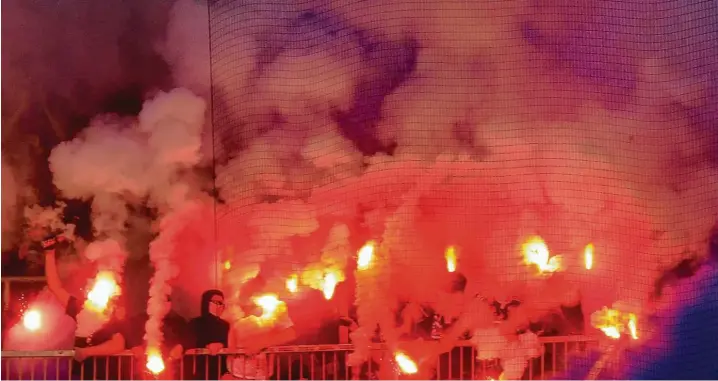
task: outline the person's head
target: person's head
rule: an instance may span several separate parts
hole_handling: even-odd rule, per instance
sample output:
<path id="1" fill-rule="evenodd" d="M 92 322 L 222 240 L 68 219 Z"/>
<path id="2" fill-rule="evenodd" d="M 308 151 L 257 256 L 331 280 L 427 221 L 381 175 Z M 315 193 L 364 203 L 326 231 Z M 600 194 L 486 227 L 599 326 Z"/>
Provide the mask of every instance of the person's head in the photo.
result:
<path id="1" fill-rule="evenodd" d="M 224 311 L 226 306 L 225 305 L 224 295 L 221 291 L 212 289 L 204 292 L 202 296 L 201 315 L 204 316 L 213 316 L 220 317 Z"/>

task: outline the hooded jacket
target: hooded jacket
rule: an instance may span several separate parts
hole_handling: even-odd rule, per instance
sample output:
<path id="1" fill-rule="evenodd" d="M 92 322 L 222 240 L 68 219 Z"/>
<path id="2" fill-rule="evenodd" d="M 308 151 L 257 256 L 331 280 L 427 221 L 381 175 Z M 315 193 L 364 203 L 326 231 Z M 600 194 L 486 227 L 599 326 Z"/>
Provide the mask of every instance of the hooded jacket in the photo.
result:
<path id="1" fill-rule="evenodd" d="M 216 295 L 223 296 L 222 292 L 218 290 L 208 290 L 202 294 L 200 307 L 201 315 L 191 320 L 189 324 L 195 339 L 195 348 L 203 348 L 212 343 L 222 343 L 225 347 L 227 346 L 228 336 L 230 326 L 228 322 L 218 317 L 211 314 L 209 310 L 211 298 Z"/>

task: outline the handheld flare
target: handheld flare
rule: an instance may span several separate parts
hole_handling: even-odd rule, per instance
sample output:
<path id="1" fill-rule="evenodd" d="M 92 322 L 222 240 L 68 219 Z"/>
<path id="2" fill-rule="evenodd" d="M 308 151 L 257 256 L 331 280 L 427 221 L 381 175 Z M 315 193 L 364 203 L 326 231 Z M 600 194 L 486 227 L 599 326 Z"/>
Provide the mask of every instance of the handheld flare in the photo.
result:
<path id="1" fill-rule="evenodd" d="M 158 350 L 149 350 L 147 356 L 147 360 L 146 367 L 149 371 L 155 375 L 162 373 L 165 369 L 165 365 L 163 360 Z"/>
<path id="2" fill-rule="evenodd" d="M 455 272 L 457 268 L 457 262 L 456 249 L 454 246 L 450 246 L 446 249 L 445 256 L 447 267 L 447 271 L 451 273 Z"/>
<path id="3" fill-rule="evenodd" d="M 407 374 L 416 374 L 418 371 L 418 367 L 416 363 L 409 357 L 405 354 L 401 352 L 397 352 L 395 355 L 395 360 L 400 369 L 402 373 Z"/>
<path id="4" fill-rule="evenodd" d="M 108 271 L 101 271 L 96 277 L 93 288 L 88 292 L 85 306 L 92 310 L 99 312 L 103 312 L 107 307 L 110 299 L 119 293 L 119 287 L 116 282 L 114 274 Z"/>
<path id="5" fill-rule="evenodd" d="M 359 251 L 357 257 L 357 268 L 360 270 L 364 270 L 368 269 L 371 265 L 373 259 L 375 247 L 375 243 L 372 241 L 368 241 Z"/>

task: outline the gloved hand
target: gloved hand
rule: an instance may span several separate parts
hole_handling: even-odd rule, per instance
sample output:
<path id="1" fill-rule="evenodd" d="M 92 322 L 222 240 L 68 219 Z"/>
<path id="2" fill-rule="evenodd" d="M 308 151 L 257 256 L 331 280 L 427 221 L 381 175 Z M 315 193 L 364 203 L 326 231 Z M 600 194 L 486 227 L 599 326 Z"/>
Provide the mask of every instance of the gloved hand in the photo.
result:
<path id="1" fill-rule="evenodd" d="M 54 250 L 57 244 L 65 240 L 66 239 L 62 236 L 48 235 L 50 236 L 45 237 L 41 242 L 41 246 L 44 251 L 47 251 Z"/>

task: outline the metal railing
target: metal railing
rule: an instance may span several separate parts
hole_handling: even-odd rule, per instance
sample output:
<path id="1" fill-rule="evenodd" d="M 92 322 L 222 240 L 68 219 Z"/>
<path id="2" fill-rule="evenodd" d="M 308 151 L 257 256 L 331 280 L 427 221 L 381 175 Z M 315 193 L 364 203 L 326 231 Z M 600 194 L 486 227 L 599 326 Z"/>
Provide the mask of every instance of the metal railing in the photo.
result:
<path id="1" fill-rule="evenodd" d="M 354 348 L 351 344 L 319 345 L 286 346 L 267 349 L 258 357 L 241 356 L 244 352 L 224 350 L 213 356 L 203 349 L 186 351 L 182 358 L 165 364 L 166 368 L 158 377 L 146 371 L 144 359 L 135 357 L 130 351 L 107 357 L 90 358 L 80 363 L 73 360 L 74 351 L 2 351 L 2 379 L 45 380 L 79 379 L 84 380 L 155 379 L 196 379 L 203 380 L 227 378 L 228 370 L 261 371 L 261 378 L 287 380 L 300 379 L 331 380 L 405 379 L 393 362 L 393 358 L 381 344 L 372 349 L 371 359 L 360 366 L 351 367 L 347 365 L 347 358 Z M 501 373 L 500 360 L 476 360 L 476 349 L 465 341 L 450 351 L 439 356 L 426 378 L 446 380 L 479 380 L 498 379 Z M 571 354 L 584 351 L 597 343 L 597 339 L 584 336 L 566 336 L 562 337 L 541 337 L 544 350 L 541 356 L 528 362 L 522 378 L 529 380 L 547 379 L 557 372 L 565 370 Z"/>

